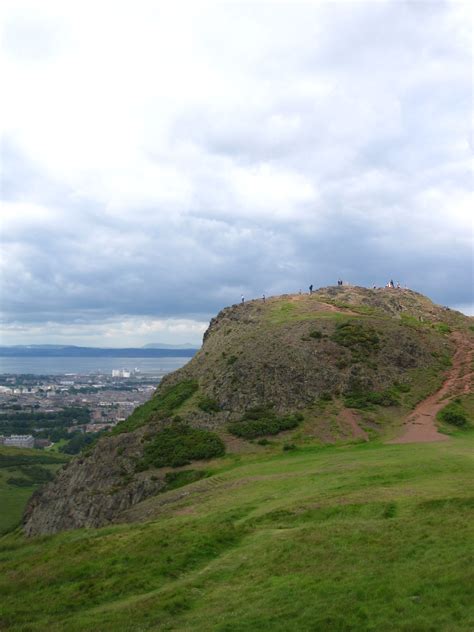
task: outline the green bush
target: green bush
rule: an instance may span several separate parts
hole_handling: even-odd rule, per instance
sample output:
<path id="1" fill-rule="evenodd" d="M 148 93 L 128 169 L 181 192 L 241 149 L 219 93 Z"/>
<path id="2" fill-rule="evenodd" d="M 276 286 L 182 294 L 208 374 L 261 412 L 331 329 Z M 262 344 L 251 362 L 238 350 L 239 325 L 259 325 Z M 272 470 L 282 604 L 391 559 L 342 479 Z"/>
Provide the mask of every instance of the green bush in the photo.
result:
<path id="1" fill-rule="evenodd" d="M 278 434 L 280 432 L 294 428 L 303 420 L 303 416 L 299 413 L 283 416 L 278 416 L 270 409 L 263 407 L 257 407 L 247 411 L 240 421 L 231 423 L 228 427 L 229 432 L 234 435 L 247 439 L 254 439 L 261 436 Z"/>
<path id="2" fill-rule="evenodd" d="M 232 365 L 238 360 L 237 356 L 233 355 L 227 359 L 227 363 L 228 365 Z"/>
<path id="3" fill-rule="evenodd" d="M 207 396 L 204 396 L 199 399 L 198 403 L 198 407 L 203 411 L 210 414 L 215 412 L 219 412 L 220 408 L 218 402 L 214 399 Z"/>
<path id="4" fill-rule="evenodd" d="M 335 330 L 331 337 L 332 341 L 349 349 L 355 356 L 365 357 L 379 350 L 380 348 L 380 339 L 374 328 L 361 323 L 357 321 L 352 320 L 347 322 L 337 323 Z"/>
<path id="5" fill-rule="evenodd" d="M 185 465 L 194 460 L 206 459 L 221 456 L 225 453 L 225 446 L 218 435 L 207 430 L 197 429 L 182 423 L 178 423 L 165 428 L 158 432 L 154 439 L 144 450 L 144 458 L 138 463 L 137 470 L 143 470 L 150 466 L 159 467 L 169 466 L 174 467 Z"/>
<path id="6" fill-rule="evenodd" d="M 132 414 L 124 421 L 119 423 L 112 431 L 112 434 L 117 434 L 125 432 L 130 432 L 147 423 L 151 418 L 162 419 L 169 417 L 188 399 L 198 390 L 198 382 L 194 380 L 185 380 L 174 385 L 152 397 L 148 402 L 136 408 Z"/>
<path id="7" fill-rule="evenodd" d="M 376 405 L 385 407 L 397 405 L 400 403 L 393 393 L 388 390 L 381 392 L 370 391 L 366 392 L 356 391 L 348 393 L 344 396 L 344 402 L 346 407 L 361 409 L 373 409 Z"/>
<path id="8" fill-rule="evenodd" d="M 310 337 L 314 339 L 318 340 L 322 339 L 323 335 L 321 331 L 317 330 L 312 330 L 309 334 Z"/>
<path id="9" fill-rule="evenodd" d="M 466 416 L 462 413 L 451 411 L 446 411 L 441 414 L 441 420 L 449 424 L 454 425 L 458 427 L 465 427 L 468 423 Z"/>
<path id="10" fill-rule="evenodd" d="M 448 424 L 453 425 L 459 428 L 466 428 L 469 424 L 469 420 L 460 400 L 455 400 L 451 402 L 440 411 L 437 416 L 439 420 L 443 422 Z"/>

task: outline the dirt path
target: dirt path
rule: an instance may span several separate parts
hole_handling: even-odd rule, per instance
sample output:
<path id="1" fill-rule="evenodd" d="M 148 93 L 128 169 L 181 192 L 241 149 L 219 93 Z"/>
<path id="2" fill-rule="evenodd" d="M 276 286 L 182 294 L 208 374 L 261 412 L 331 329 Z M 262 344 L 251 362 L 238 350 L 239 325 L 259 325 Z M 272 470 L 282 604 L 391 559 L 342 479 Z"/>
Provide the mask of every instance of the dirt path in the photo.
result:
<path id="1" fill-rule="evenodd" d="M 436 421 L 436 415 L 451 399 L 459 395 L 471 392 L 473 380 L 472 364 L 474 351 L 474 346 L 472 340 L 458 332 L 451 336 L 458 346 L 454 355 L 451 367 L 445 381 L 439 390 L 418 404 L 406 419 L 401 435 L 388 443 L 404 443 L 446 441 L 450 438 L 446 435 L 442 434 L 437 430 Z"/>
<path id="2" fill-rule="evenodd" d="M 339 416 L 351 429 L 354 438 L 358 439 L 369 440 L 367 433 L 360 427 L 358 422 L 358 418 L 355 412 L 350 409 L 344 408 L 341 412 Z"/>

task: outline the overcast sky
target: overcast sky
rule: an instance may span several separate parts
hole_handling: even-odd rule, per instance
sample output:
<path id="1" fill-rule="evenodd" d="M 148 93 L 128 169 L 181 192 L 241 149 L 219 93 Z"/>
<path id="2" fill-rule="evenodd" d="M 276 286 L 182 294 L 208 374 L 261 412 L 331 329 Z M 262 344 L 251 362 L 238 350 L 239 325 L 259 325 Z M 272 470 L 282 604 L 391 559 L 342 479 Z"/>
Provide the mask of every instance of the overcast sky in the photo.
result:
<path id="1" fill-rule="evenodd" d="M 359 285 L 384 284 L 391 278 L 426 294 L 437 302 L 473 312 L 473 280 L 470 153 L 474 145 L 470 117 L 472 98 L 471 19 L 469 3 L 404 0 L 356 2 L 222 2 L 42 0 L 3 0 L 1 4 L 2 33 L 1 100 L 2 139 L 1 304 L 3 312 L 2 344 L 65 343 L 113 346 L 139 345 L 149 342 L 199 342 L 210 317 L 223 306 L 248 298 L 334 284 L 338 277 Z"/>

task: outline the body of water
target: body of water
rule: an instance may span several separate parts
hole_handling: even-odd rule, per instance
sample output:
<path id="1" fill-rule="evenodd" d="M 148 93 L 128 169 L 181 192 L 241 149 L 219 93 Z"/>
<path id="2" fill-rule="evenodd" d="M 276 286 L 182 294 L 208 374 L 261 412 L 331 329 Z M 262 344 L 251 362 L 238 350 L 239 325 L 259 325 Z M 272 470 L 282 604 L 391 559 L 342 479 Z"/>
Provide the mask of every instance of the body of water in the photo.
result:
<path id="1" fill-rule="evenodd" d="M 124 369 L 129 370 L 138 369 L 143 375 L 162 375 L 173 371 L 185 365 L 192 358 L 186 357 L 168 357 L 158 358 L 128 357 L 124 358 L 92 357 L 0 357 L 0 373 L 17 374 L 53 375 L 69 373 L 85 375 L 98 373 L 111 375 L 113 369 Z"/>

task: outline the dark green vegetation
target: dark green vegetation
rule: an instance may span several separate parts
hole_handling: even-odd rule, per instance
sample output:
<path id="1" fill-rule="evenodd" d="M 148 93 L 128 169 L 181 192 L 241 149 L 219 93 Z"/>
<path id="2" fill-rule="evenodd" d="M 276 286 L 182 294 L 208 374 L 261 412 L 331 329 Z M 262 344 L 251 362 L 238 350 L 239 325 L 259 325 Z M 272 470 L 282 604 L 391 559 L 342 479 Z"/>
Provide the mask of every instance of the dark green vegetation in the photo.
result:
<path id="1" fill-rule="evenodd" d="M 133 431 L 149 421 L 163 419 L 171 415 L 188 399 L 198 390 L 198 384 L 196 380 L 184 380 L 159 393 L 146 403 L 136 408 L 132 414 L 124 421 L 118 424 L 113 431 L 114 434 Z"/>
<path id="2" fill-rule="evenodd" d="M 207 430 L 193 428 L 187 425 L 178 422 L 159 431 L 151 442 L 146 445 L 143 458 L 138 465 L 138 469 L 142 470 L 152 466 L 157 468 L 169 466 L 176 467 L 185 465 L 192 461 L 222 456 L 225 452 L 224 444 L 218 435 Z"/>
<path id="3" fill-rule="evenodd" d="M 89 530 L 80 530 L 28 540 L 17 532 L 0 541 L 0 597 L 2 605 L 0 629 L 11 632 L 84 632 L 187 631 L 200 632 L 331 632 L 336 631 L 389 632 L 471 632 L 474 626 L 473 521 L 474 434 L 465 431 L 440 444 L 386 445 L 375 443 L 334 447 L 303 447 L 293 450 L 224 457 L 211 476 L 188 485 L 184 496 L 181 489 L 168 491 L 137 505 L 128 519 L 148 521 Z"/>
<path id="4" fill-rule="evenodd" d="M 295 428 L 303 419 L 303 415 L 299 413 L 290 415 L 278 416 L 274 411 L 269 408 L 263 407 L 256 407 L 247 411 L 243 416 L 240 421 L 229 424 L 228 429 L 233 435 L 247 439 L 252 439 L 266 435 L 275 435 L 283 431 Z"/>
<path id="5" fill-rule="evenodd" d="M 39 450 L 23 450 L 15 448 L 0 447 L 0 533 L 4 533 L 19 524 L 26 502 L 34 490 L 39 486 L 52 479 L 54 472 L 67 461 L 66 457 L 49 454 Z"/>
<path id="6" fill-rule="evenodd" d="M 41 438 L 48 438 L 54 442 L 58 441 L 62 438 L 71 437 L 67 429 L 74 424 L 86 424 L 90 422 L 90 412 L 88 408 L 84 407 L 67 407 L 60 411 L 48 413 L 40 412 L 17 412 L 13 410 L 5 413 L 0 416 L 0 434 L 10 435 L 11 434 L 31 434 L 36 437 Z M 39 427 L 41 427 L 40 431 L 35 430 Z"/>
<path id="7" fill-rule="evenodd" d="M 345 405 L 350 408 L 374 410 L 376 406 L 382 406 L 386 407 L 391 406 L 395 406 L 400 403 L 393 391 L 387 390 L 382 392 L 372 392 L 368 391 L 364 392 L 356 391 L 347 394 L 344 399 Z"/>
<path id="8" fill-rule="evenodd" d="M 438 414 L 438 420 L 443 423 L 452 426 L 463 429 L 469 428 L 474 421 L 474 395 L 470 394 L 459 397 L 455 399 L 445 406 Z"/>
<path id="9" fill-rule="evenodd" d="M 198 405 L 199 409 L 210 414 L 217 412 L 219 412 L 220 408 L 218 402 L 214 399 L 207 396 L 203 396 L 199 398 Z"/>
<path id="10" fill-rule="evenodd" d="M 349 348 L 353 356 L 359 358 L 363 358 L 367 357 L 371 354 L 377 352 L 380 348 L 380 338 L 376 330 L 371 326 L 357 320 L 354 320 L 340 323 L 336 323 L 335 330 L 330 339 L 342 346 Z"/>
<path id="11" fill-rule="evenodd" d="M 78 454 L 85 448 L 92 445 L 103 432 L 99 433 L 90 433 L 86 434 L 82 433 L 74 433 L 71 439 L 64 444 L 59 447 L 59 451 L 63 453 L 73 455 Z"/>

